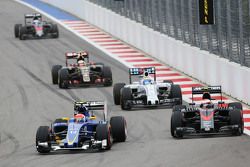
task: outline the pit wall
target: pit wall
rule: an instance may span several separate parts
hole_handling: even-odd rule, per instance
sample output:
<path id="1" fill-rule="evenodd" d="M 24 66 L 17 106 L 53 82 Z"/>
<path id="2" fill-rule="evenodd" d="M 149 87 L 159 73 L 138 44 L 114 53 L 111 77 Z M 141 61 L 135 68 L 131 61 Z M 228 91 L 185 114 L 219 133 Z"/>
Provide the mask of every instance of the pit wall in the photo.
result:
<path id="1" fill-rule="evenodd" d="M 85 0 L 43 0 L 43 1 L 60 8 L 79 17 L 100 28 L 118 38 L 132 45 L 159 60 L 200 81 L 209 85 L 222 85 L 223 92 L 248 104 L 250 104 L 250 69 L 246 67 L 243 67 L 236 63 L 230 62 L 226 59 L 218 57 L 218 56 L 191 46 L 155 31 L 141 24 L 127 18 L 119 15 L 107 9 Z"/>

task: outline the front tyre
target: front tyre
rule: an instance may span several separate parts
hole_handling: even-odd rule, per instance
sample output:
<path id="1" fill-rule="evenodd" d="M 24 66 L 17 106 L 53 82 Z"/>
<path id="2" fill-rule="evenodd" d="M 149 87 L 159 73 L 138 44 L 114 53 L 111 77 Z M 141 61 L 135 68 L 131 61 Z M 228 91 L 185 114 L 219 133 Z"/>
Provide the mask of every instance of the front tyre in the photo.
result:
<path id="1" fill-rule="evenodd" d="M 120 103 L 122 111 L 123 110 L 130 110 L 132 107 L 131 101 L 132 99 L 132 90 L 130 88 L 126 87 L 125 87 L 121 89 L 121 96 L 120 101 L 121 99 Z"/>
<path id="2" fill-rule="evenodd" d="M 180 133 L 177 133 L 176 128 L 179 127 L 183 127 L 182 117 L 182 113 L 178 111 L 176 111 L 172 113 L 171 120 L 171 133 L 172 137 L 177 138 L 181 138 L 184 136 Z"/>
<path id="3" fill-rule="evenodd" d="M 69 74 L 68 70 L 69 69 L 64 68 L 60 69 L 58 73 L 59 77 L 58 78 L 58 82 L 59 88 L 66 89 L 69 87 Z"/>
<path id="4" fill-rule="evenodd" d="M 24 27 L 20 27 L 19 39 L 21 40 L 25 40 L 27 38 L 25 36 L 27 31 L 25 25 Z"/>
<path id="5" fill-rule="evenodd" d="M 15 24 L 14 28 L 14 32 L 15 38 L 18 38 L 19 36 L 20 29 L 22 25 L 20 24 Z"/>
<path id="6" fill-rule="evenodd" d="M 121 90 L 125 85 L 125 83 L 116 83 L 113 88 L 113 96 L 115 105 L 120 105 L 121 97 Z"/>
<path id="7" fill-rule="evenodd" d="M 180 100 L 175 104 L 180 105 L 182 104 L 182 94 L 181 89 L 179 85 L 176 85 L 172 84 L 171 86 L 169 98 L 172 98 L 170 99 L 175 98 Z"/>
<path id="8" fill-rule="evenodd" d="M 60 65 L 53 65 L 51 70 L 52 78 L 52 83 L 54 84 L 58 84 L 58 74 L 59 70 L 63 67 Z"/>
<path id="9" fill-rule="evenodd" d="M 51 149 L 51 143 L 50 138 L 49 127 L 47 126 L 40 126 L 37 131 L 36 136 L 36 147 L 38 152 L 41 153 L 49 153 Z M 39 143 L 47 143 L 47 146 L 40 146 Z"/>
<path id="10" fill-rule="evenodd" d="M 111 139 L 111 132 L 110 127 L 106 124 L 99 124 L 98 126 L 97 124 L 96 131 L 96 139 L 97 141 L 101 141 L 106 140 L 106 146 L 102 146 L 102 147 L 98 149 L 101 150 L 107 150 L 111 149 L 112 144 Z"/>
<path id="11" fill-rule="evenodd" d="M 58 38 L 59 37 L 59 33 L 58 26 L 56 24 L 52 24 L 52 37 L 54 38 Z"/>
<path id="12" fill-rule="evenodd" d="M 119 142 L 125 142 L 127 137 L 127 126 L 125 118 L 121 116 L 113 116 L 115 117 L 111 117 L 110 122 L 112 134 L 114 141 Z"/>
<path id="13" fill-rule="evenodd" d="M 230 110 L 229 113 L 230 121 L 230 125 L 238 125 L 239 127 L 239 129 L 237 130 L 233 130 L 232 135 L 239 136 L 242 134 L 243 134 L 244 126 L 243 120 L 242 117 L 241 110 L 237 109 L 232 109 L 234 110 Z"/>

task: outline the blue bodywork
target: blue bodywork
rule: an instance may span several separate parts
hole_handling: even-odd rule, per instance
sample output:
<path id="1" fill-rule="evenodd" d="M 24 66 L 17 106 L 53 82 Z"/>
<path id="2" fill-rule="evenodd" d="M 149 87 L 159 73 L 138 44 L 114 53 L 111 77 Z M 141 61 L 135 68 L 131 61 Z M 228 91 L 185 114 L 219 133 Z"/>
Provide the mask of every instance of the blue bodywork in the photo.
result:
<path id="1" fill-rule="evenodd" d="M 64 148 L 73 148 L 80 147 L 84 142 L 89 141 L 94 138 L 96 126 L 101 123 L 99 121 L 88 119 L 88 117 L 87 116 L 85 121 L 78 122 L 73 118 L 70 119 L 68 125 L 67 133 L 66 137 L 63 141 L 64 145 Z"/>

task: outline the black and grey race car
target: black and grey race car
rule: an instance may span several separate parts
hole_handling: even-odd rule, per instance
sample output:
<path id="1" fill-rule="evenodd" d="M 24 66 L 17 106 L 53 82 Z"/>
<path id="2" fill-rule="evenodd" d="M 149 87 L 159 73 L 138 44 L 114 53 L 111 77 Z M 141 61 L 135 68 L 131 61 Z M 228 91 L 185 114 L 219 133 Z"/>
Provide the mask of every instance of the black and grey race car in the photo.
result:
<path id="1" fill-rule="evenodd" d="M 65 89 L 71 87 L 81 87 L 95 85 L 112 86 L 113 81 L 112 78 L 112 72 L 110 67 L 105 65 L 102 63 L 97 63 L 89 62 L 89 56 L 88 52 L 84 51 L 79 51 L 81 52 L 73 52 L 67 53 L 65 54 L 66 58 L 66 66 L 58 65 L 54 65 L 51 70 L 52 74 L 52 80 L 53 84 L 58 84 L 59 88 L 63 88 Z"/>
<path id="2" fill-rule="evenodd" d="M 24 18 L 24 25 L 20 24 L 16 24 L 15 23 L 14 32 L 15 37 L 21 39 L 19 40 L 24 40 L 30 38 L 41 38 L 46 37 L 57 38 L 59 37 L 59 33 L 57 25 L 52 23 L 48 22 L 42 20 L 42 15 L 38 13 L 33 13 L 35 14 L 25 14 Z"/>
<path id="3" fill-rule="evenodd" d="M 244 126 L 242 108 L 242 104 L 238 102 L 234 102 L 226 104 L 222 101 L 222 96 L 221 86 L 211 86 L 207 87 L 192 87 L 192 100 L 194 95 L 199 94 L 203 94 L 202 98 L 209 100 L 208 102 L 199 104 L 191 103 L 187 106 L 188 105 L 180 105 L 174 106 L 171 118 L 171 135 L 175 138 L 181 138 L 186 135 L 205 135 L 209 134 L 211 135 L 216 134 L 220 134 L 241 135 L 243 132 Z M 218 103 L 213 103 L 212 99 L 210 94 L 214 93 L 220 93 L 221 99 Z"/>

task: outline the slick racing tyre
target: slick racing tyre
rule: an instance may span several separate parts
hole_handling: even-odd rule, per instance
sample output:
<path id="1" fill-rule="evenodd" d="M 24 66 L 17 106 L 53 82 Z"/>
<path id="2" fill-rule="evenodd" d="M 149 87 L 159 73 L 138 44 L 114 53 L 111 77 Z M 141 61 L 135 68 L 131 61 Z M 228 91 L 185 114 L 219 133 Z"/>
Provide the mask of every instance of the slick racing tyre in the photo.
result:
<path id="1" fill-rule="evenodd" d="M 172 112 L 174 112 L 179 111 L 179 113 L 182 109 L 186 109 L 186 106 L 184 105 L 177 105 L 173 106 Z"/>
<path id="2" fill-rule="evenodd" d="M 20 27 L 19 39 L 21 40 L 25 40 L 27 38 L 25 37 L 26 31 L 27 31 L 25 25 L 24 27 Z"/>
<path id="3" fill-rule="evenodd" d="M 121 116 L 114 116 L 113 118 L 112 116 L 110 120 L 111 130 L 114 141 L 119 142 L 125 142 L 127 137 L 127 127 L 125 118 Z"/>
<path id="4" fill-rule="evenodd" d="M 181 105 L 182 103 L 182 94 L 181 89 L 179 85 L 176 85 L 172 84 L 171 86 L 169 98 L 179 98 L 180 100 L 175 104 Z"/>
<path id="5" fill-rule="evenodd" d="M 22 27 L 22 25 L 20 24 L 15 24 L 14 31 L 15 38 L 18 38 L 19 37 L 20 27 Z"/>
<path id="6" fill-rule="evenodd" d="M 52 75 L 52 83 L 54 84 L 58 84 L 58 74 L 59 70 L 63 67 L 60 65 L 55 65 L 53 66 L 52 67 L 51 73 Z"/>
<path id="7" fill-rule="evenodd" d="M 59 75 L 58 82 L 59 88 L 66 89 L 69 87 L 69 74 L 68 69 L 64 68 L 63 68 L 59 70 L 58 75 Z"/>
<path id="8" fill-rule="evenodd" d="M 49 153 L 51 149 L 51 143 L 50 138 L 49 127 L 47 126 L 40 126 L 37 131 L 36 136 L 36 147 L 38 152 L 41 153 Z M 48 145 L 49 146 L 39 146 L 39 143 L 46 143 L 47 141 Z"/>
<path id="9" fill-rule="evenodd" d="M 121 96 L 121 90 L 125 85 L 125 83 L 116 83 L 113 88 L 113 96 L 115 105 L 120 105 L 120 104 L 121 98 L 120 100 Z"/>
<path id="10" fill-rule="evenodd" d="M 113 82 L 112 77 L 112 73 L 111 68 L 107 66 L 103 66 L 102 77 L 103 75 L 104 82 L 104 86 L 112 86 Z"/>
<path id="11" fill-rule="evenodd" d="M 243 110 L 242 104 L 239 102 L 231 102 L 233 103 L 229 103 L 228 106 L 229 107 L 233 107 L 231 108 L 235 109 Z"/>
<path id="12" fill-rule="evenodd" d="M 171 133 L 172 137 L 177 138 L 181 138 L 184 136 L 180 133 L 177 133 L 176 130 L 177 127 L 183 127 L 182 118 L 183 117 L 181 112 L 177 111 L 176 111 L 172 113 L 171 120 Z"/>
<path id="13" fill-rule="evenodd" d="M 59 37 L 59 33 L 58 26 L 56 24 L 52 24 L 52 37 L 54 38 L 58 38 Z"/>
<path id="14" fill-rule="evenodd" d="M 120 101 L 121 99 L 120 103 L 122 111 L 123 110 L 130 110 L 132 107 L 130 102 L 128 101 L 131 100 L 132 100 L 132 92 L 130 88 L 127 88 L 125 87 L 121 89 L 121 96 Z"/>
<path id="15" fill-rule="evenodd" d="M 105 144 L 108 144 L 104 147 L 99 148 L 99 150 L 107 150 L 111 149 L 112 144 L 111 141 L 111 131 L 108 125 L 106 124 L 99 124 L 98 126 L 97 124 L 96 131 L 96 139 L 97 141 L 101 141 L 105 140 L 108 142 Z"/>
<path id="16" fill-rule="evenodd" d="M 232 109 L 234 110 L 230 110 L 229 113 L 230 121 L 230 125 L 238 125 L 239 127 L 239 129 L 237 130 L 233 130 L 232 134 L 236 136 L 238 136 L 242 134 L 243 134 L 244 126 L 244 124 L 242 118 L 241 110 L 237 109 Z"/>
<path id="17" fill-rule="evenodd" d="M 169 80 L 163 80 L 163 84 L 164 83 L 174 84 L 173 81 Z"/>

